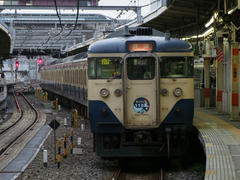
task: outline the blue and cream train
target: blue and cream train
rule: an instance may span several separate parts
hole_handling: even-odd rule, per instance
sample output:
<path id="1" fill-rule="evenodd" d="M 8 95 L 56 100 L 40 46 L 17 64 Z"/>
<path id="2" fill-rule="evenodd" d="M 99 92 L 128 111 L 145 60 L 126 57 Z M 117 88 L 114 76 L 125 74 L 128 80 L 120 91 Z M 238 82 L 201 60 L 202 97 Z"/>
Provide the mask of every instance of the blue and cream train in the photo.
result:
<path id="1" fill-rule="evenodd" d="M 89 46 L 87 59 L 73 61 L 42 68 L 41 75 L 43 88 L 49 91 L 53 89 L 60 92 L 66 97 L 68 97 L 88 107 L 88 111 L 91 128 L 91 130 L 94 135 L 94 148 L 97 154 L 102 157 L 149 157 L 173 155 L 180 155 L 183 151 L 182 147 L 188 147 L 188 137 L 192 127 L 194 107 L 193 51 L 191 45 L 184 41 L 177 39 L 173 39 L 166 36 L 154 36 L 151 31 L 145 29 L 141 30 L 136 29 L 127 32 L 127 35 L 118 36 L 98 41 Z"/>
<path id="2" fill-rule="evenodd" d="M 4 73 L 2 72 L 0 75 L 0 111 L 2 110 L 6 110 L 7 106 L 7 101 L 6 103 L 7 95 L 7 84 L 6 82 Z"/>

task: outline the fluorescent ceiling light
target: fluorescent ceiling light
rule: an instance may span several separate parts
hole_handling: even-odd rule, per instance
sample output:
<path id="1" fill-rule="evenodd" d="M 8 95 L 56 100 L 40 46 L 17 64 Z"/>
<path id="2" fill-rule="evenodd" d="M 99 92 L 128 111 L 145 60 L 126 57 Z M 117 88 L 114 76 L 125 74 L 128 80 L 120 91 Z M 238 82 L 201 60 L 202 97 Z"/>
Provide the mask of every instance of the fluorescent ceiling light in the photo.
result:
<path id="1" fill-rule="evenodd" d="M 211 28 L 207 30 L 202 34 L 198 35 L 199 38 L 207 36 L 214 32 L 214 28 L 212 26 Z M 183 38 L 181 39 L 184 40 L 185 40 L 197 38 L 197 35 L 194 35 L 194 36 Z"/>
<path id="2" fill-rule="evenodd" d="M 218 13 L 216 11 L 213 16 L 211 18 L 205 25 L 206 28 L 210 26 L 214 21 L 214 19 L 216 19 L 218 15 Z"/>
<path id="3" fill-rule="evenodd" d="M 236 7 L 228 11 L 228 14 L 231 14 L 238 8 Z"/>
<path id="4" fill-rule="evenodd" d="M 210 26 L 214 21 L 213 15 L 211 18 L 205 25 L 206 28 Z"/>

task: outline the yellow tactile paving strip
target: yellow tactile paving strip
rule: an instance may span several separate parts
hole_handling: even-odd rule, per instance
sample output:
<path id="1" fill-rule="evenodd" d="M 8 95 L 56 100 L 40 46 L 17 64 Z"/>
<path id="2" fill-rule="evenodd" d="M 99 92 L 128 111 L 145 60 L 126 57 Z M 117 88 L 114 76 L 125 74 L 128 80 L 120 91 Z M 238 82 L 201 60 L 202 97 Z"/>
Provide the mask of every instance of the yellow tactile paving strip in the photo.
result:
<path id="1" fill-rule="evenodd" d="M 194 124 L 198 129 L 200 131 L 202 140 L 204 141 L 206 157 L 206 165 L 205 180 L 237 180 L 234 163 L 231 154 L 229 150 L 228 145 L 240 145 L 240 130 L 224 121 L 210 114 L 198 111 L 195 111 Z"/>

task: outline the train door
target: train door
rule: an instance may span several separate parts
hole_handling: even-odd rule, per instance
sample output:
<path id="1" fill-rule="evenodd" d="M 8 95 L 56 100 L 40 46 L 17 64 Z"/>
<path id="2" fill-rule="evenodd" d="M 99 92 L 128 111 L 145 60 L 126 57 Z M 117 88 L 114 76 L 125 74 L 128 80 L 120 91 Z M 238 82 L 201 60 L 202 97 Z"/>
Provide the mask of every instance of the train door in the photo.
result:
<path id="1" fill-rule="evenodd" d="M 136 54 L 127 56 L 124 61 L 124 84 L 123 88 L 125 93 L 124 94 L 124 123 L 125 127 L 130 128 L 152 128 L 157 126 L 158 124 L 159 111 L 158 110 L 159 101 L 158 92 L 159 86 L 158 82 L 159 82 L 158 62 L 156 57 L 149 53 L 145 54 L 136 53 Z"/>

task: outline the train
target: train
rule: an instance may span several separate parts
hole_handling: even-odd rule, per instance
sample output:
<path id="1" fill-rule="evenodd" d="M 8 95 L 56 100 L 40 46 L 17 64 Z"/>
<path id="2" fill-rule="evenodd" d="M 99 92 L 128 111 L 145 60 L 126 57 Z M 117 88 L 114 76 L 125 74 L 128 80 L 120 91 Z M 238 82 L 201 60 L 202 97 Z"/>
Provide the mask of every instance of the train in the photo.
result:
<path id="1" fill-rule="evenodd" d="M 6 97 L 7 99 L 7 84 L 6 82 L 4 73 L 2 72 L 0 76 L 0 111 L 5 110 L 6 110 L 7 106 Z"/>
<path id="2" fill-rule="evenodd" d="M 127 28 L 120 33 L 114 33 L 105 39 L 94 42 L 88 47 L 87 58 L 80 58 L 76 55 L 61 63 L 51 65 L 42 67 L 40 72 L 41 76 L 41 86 L 45 90 L 76 102 L 84 106 L 89 118 L 91 131 L 93 134 L 93 147 L 98 156 L 105 158 L 140 157 L 167 157 L 181 156 L 190 146 L 190 140 L 193 127 L 194 103 L 194 80 L 193 76 L 194 72 L 193 49 L 190 44 L 182 40 L 170 37 L 168 33 L 161 33 L 153 29 L 141 27 L 142 28 Z"/>

